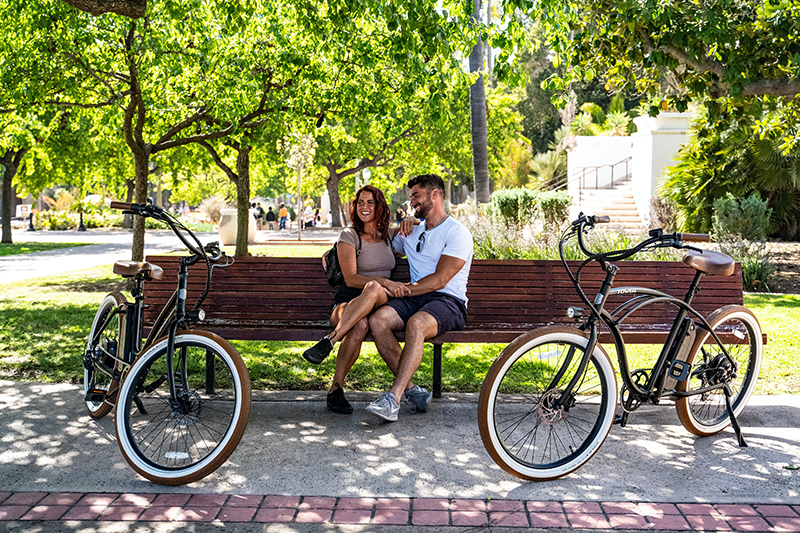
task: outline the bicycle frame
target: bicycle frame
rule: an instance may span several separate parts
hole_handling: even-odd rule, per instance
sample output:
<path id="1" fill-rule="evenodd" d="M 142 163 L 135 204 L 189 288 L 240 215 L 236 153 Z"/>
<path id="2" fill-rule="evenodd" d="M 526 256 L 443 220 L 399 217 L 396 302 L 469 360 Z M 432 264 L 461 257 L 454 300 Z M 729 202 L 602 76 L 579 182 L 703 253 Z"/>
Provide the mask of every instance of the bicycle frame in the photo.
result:
<path id="1" fill-rule="evenodd" d="M 97 369 L 111 378 L 121 382 L 138 357 L 151 347 L 157 339 L 168 336 L 167 362 L 168 366 L 167 379 L 169 383 L 170 395 L 174 403 L 178 399 L 175 384 L 175 366 L 173 360 L 175 345 L 175 337 L 179 328 L 184 328 L 189 324 L 202 319 L 202 311 L 197 308 L 205 296 L 205 292 L 200 298 L 195 308 L 187 313 L 186 308 L 188 277 L 188 268 L 202 259 L 217 261 L 224 255 L 217 249 L 214 258 L 209 258 L 202 246 L 194 246 L 181 232 L 184 227 L 167 216 L 164 211 L 151 205 L 124 204 L 112 202 L 112 207 L 119 207 L 131 213 L 143 216 L 151 216 L 167 224 L 192 254 L 181 258 L 178 276 L 178 287 L 160 312 L 146 339 L 142 340 L 144 327 L 143 320 L 144 304 L 143 285 L 145 281 L 145 274 L 137 274 L 134 279 L 135 285 L 131 292 L 134 301 L 120 306 L 106 317 L 105 322 L 97 330 L 99 335 L 115 317 L 119 316 L 120 324 L 120 345 L 115 356 L 105 353 L 114 360 L 114 368 L 108 368 L 98 360 L 94 362 Z M 182 380 L 186 375 L 186 363 L 184 359 L 180 363 Z M 91 345 L 97 344 L 99 338 L 91 339 Z M 206 284 L 210 283 L 210 265 Z M 189 230 L 190 235 L 200 244 Z"/>
<path id="2" fill-rule="evenodd" d="M 589 332 L 589 339 L 577 371 L 563 390 L 555 404 L 566 406 L 569 397 L 589 363 L 590 358 L 599 340 L 599 321 L 608 328 L 615 346 L 621 377 L 626 388 L 632 394 L 633 400 L 640 403 L 646 402 L 657 404 L 663 396 L 680 398 L 702 394 L 728 386 L 724 382 L 688 392 L 675 390 L 663 391 L 669 369 L 677 359 L 677 355 L 686 343 L 691 344 L 694 338 L 686 335 L 692 324 L 697 324 L 708 332 L 732 364 L 733 360 L 725 347 L 704 316 L 690 306 L 699 289 L 699 284 L 705 273 L 697 271 L 683 300 L 656 290 L 639 287 L 627 287 L 611 288 L 619 269 L 616 265 L 601 259 L 596 259 L 606 274 L 590 309 L 589 318 L 577 328 Z M 634 381 L 628 362 L 626 347 L 620 326 L 627 317 L 649 305 L 665 303 L 674 305 L 678 310 L 665 343 L 656 362 L 650 371 L 649 378 L 643 389 Z M 574 348 L 571 348 L 562 366 L 551 381 L 551 387 L 555 387 L 565 375 L 574 358 Z M 609 296 L 635 294 L 633 298 L 626 301 L 610 312 L 604 308 Z M 583 223 L 577 231 L 579 245 L 584 252 L 591 256 L 582 239 Z M 689 368 L 687 364 L 676 377 L 680 380 L 686 380 Z M 579 289 L 579 282 L 573 278 L 573 282 Z"/>

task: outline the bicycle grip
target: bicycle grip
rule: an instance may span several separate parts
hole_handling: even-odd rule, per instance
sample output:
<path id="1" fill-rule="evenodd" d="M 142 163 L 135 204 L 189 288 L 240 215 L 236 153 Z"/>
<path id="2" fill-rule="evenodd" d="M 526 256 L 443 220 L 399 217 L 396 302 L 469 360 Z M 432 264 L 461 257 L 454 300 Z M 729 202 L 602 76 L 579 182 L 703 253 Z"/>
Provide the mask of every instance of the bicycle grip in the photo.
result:
<path id="1" fill-rule="evenodd" d="M 678 233 L 676 238 L 680 241 L 693 242 L 710 242 L 710 238 L 709 234 L 684 233 Z"/>
<path id="2" fill-rule="evenodd" d="M 112 201 L 111 203 L 110 201 L 110 208 L 113 209 L 117 209 L 130 211 L 133 204 L 129 203 L 116 201 Z"/>
<path id="3" fill-rule="evenodd" d="M 594 219 L 594 223 L 609 223 L 611 219 L 610 218 L 609 216 L 605 215 L 596 215 L 592 218 Z"/>

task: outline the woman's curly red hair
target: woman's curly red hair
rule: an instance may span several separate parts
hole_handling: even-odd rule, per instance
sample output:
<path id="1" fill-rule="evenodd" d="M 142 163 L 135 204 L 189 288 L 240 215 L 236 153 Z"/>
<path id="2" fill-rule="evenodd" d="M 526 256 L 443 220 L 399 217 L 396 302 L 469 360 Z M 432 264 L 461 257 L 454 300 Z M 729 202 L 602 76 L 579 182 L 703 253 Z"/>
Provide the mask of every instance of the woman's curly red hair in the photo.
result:
<path id="1" fill-rule="evenodd" d="M 364 233 L 364 224 L 358 215 L 357 206 L 360 195 L 364 192 L 371 192 L 375 203 L 375 217 L 378 233 L 382 239 L 389 239 L 390 213 L 388 204 L 382 191 L 374 186 L 368 184 L 360 188 L 356 193 L 350 208 L 350 217 L 353 227 L 360 236 Z"/>

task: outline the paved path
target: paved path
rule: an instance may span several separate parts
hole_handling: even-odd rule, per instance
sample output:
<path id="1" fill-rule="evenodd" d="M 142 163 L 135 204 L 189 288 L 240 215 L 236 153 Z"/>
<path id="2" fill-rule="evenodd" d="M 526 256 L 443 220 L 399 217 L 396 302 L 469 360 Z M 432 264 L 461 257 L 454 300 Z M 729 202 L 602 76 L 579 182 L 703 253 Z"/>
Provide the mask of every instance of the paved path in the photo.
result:
<path id="1" fill-rule="evenodd" d="M 121 259 L 130 259 L 132 234 L 129 230 L 89 230 L 85 232 L 71 231 L 39 231 L 29 232 L 17 229 L 12 236 L 14 242 L 47 242 L 94 243 L 90 245 L 17 255 L 0 257 L 0 283 L 7 283 L 45 276 L 49 276 L 100 265 L 109 264 Z M 145 255 L 185 250 L 184 246 L 170 230 L 147 230 L 145 238 Z M 253 245 L 284 244 L 298 244 L 296 231 L 259 231 Z M 332 229 L 315 229 L 304 232 L 302 244 L 327 244 L 334 241 L 339 232 Z M 218 233 L 197 233 L 202 243 L 219 240 Z"/>
<path id="2" fill-rule="evenodd" d="M 112 416 L 95 422 L 85 414 L 78 385 L 0 382 L 0 492 L 0 518 L 22 524 L 29 518 L 57 521 L 77 519 L 93 524 L 133 519 L 177 525 L 196 520 L 285 525 L 275 531 L 302 531 L 306 520 L 325 528 L 340 523 L 362 524 L 369 529 L 387 524 L 422 525 L 462 528 L 489 524 L 512 527 L 630 529 L 727 529 L 757 531 L 800 531 L 800 488 L 798 473 L 784 467 L 800 463 L 800 398 L 793 396 L 756 396 L 740 418 L 750 448 L 738 448 L 730 430 L 704 440 L 690 436 L 679 424 L 673 408 L 645 407 L 632 416 L 628 428 L 615 427 L 599 453 L 580 470 L 564 479 L 543 483 L 525 483 L 501 471 L 487 455 L 478 435 L 475 395 L 446 395 L 425 414 L 401 413 L 400 421 L 392 424 L 378 422 L 362 409 L 377 393 L 350 393 L 357 412 L 347 417 L 325 412 L 322 393 L 257 391 L 248 428 L 236 452 L 218 471 L 193 485 L 165 488 L 145 481 L 128 468 L 117 447 Z"/>

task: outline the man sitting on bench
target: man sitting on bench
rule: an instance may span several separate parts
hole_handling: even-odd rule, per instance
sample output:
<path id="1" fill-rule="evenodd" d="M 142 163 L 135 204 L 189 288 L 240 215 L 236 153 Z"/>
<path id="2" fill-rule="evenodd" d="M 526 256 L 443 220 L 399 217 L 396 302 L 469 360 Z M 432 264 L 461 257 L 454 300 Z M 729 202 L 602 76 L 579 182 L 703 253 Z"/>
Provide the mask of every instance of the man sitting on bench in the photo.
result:
<path id="1" fill-rule="evenodd" d="M 425 340 L 452 330 L 460 330 L 465 326 L 467 306 L 466 287 L 473 254 L 473 241 L 469 230 L 462 224 L 448 215 L 444 208 L 444 183 L 441 177 L 431 174 L 414 177 L 407 183 L 411 193 L 410 204 L 417 218 L 424 219 L 424 224 L 416 225 L 410 235 L 397 234 L 393 241 L 395 251 L 407 257 L 409 266 L 411 296 L 391 299 L 369 317 L 369 326 L 378 351 L 396 377 L 392 388 L 367 407 L 367 411 L 387 421 L 397 421 L 400 396 L 405 395 L 412 412 L 427 411 L 433 394 L 418 386 L 409 387 L 411 379 L 421 362 Z M 402 349 L 393 333 L 405 329 L 405 344 Z"/>

